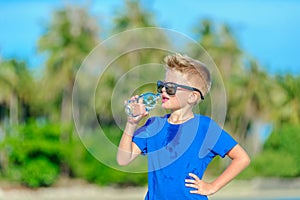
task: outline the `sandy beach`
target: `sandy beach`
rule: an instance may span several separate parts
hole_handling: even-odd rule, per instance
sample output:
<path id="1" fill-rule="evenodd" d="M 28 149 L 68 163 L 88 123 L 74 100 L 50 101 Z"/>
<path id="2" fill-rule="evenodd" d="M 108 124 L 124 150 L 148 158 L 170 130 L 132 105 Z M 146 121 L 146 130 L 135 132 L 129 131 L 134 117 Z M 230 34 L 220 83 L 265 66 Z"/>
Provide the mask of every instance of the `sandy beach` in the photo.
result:
<path id="1" fill-rule="evenodd" d="M 147 189 L 146 187 L 128 187 L 124 188 L 112 187 L 101 187 L 87 183 L 81 180 L 62 180 L 53 187 L 35 189 L 35 190 L 22 187 L 12 186 L 5 184 L 1 184 L 0 195 L 0 200 L 143 200 L 145 194 Z M 300 178 L 296 179 L 278 179 L 274 178 L 270 179 L 261 179 L 257 178 L 250 181 L 235 180 L 221 190 L 216 194 L 210 197 L 211 200 L 233 200 L 237 199 L 246 200 L 260 199 L 275 200 L 291 200 L 300 199 Z"/>

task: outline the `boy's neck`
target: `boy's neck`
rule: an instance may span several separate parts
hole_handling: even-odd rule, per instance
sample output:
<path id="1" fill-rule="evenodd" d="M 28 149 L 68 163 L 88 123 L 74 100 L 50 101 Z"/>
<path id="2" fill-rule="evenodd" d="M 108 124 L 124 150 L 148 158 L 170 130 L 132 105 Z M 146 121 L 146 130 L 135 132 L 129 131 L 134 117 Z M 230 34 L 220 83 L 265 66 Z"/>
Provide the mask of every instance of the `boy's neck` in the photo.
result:
<path id="1" fill-rule="evenodd" d="M 180 124 L 185 122 L 193 118 L 194 118 L 194 113 L 191 111 L 187 111 L 185 112 L 181 110 L 177 110 L 179 111 L 175 111 L 171 112 L 171 113 L 168 119 L 168 122 L 172 124 Z"/>

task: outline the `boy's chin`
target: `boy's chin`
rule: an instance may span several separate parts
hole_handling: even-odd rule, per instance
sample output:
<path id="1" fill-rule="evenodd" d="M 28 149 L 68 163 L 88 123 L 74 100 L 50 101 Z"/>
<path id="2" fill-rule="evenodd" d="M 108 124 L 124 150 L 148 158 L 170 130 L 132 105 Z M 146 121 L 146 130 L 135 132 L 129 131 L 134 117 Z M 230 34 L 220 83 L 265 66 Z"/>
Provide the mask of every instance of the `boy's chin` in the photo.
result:
<path id="1" fill-rule="evenodd" d="M 172 109 L 173 107 L 167 104 L 168 103 L 163 103 L 161 107 L 164 109 Z"/>
<path id="2" fill-rule="evenodd" d="M 164 109 L 169 109 L 169 107 L 164 103 L 160 106 Z"/>

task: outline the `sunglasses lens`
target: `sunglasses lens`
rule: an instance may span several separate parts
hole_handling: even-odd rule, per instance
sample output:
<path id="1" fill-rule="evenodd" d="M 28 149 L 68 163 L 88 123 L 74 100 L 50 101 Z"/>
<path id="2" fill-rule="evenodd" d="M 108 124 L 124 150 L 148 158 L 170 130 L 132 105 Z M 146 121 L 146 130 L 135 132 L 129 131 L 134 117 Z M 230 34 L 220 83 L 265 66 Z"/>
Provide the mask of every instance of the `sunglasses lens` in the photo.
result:
<path id="1" fill-rule="evenodd" d="M 158 93 L 162 93 L 162 90 L 164 86 L 164 83 L 162 81 L 158 81 L 157 84 L 157 91 Z"/>
<path id="2" fill-rule="evenodd" d="M 176 91 L 176 86 L 174 84 L 168 83 L 167 83 L 165 87 L 166 87 L 166 90 L 167 94 L 171 95 L 175 95 Z"/>
<path id="3" fill-rule="evenodd" d="M 177 88 L 175 84 L 169 83 L 165 83 L 161 81 L 158 81 L 157 84 L 157 91 L 158 93 L 162 93 L 162 90 L 165 86 L 166 92 L 167 94 L 171 95 L 175 95 L 176 91 L 176 87 Z"/>

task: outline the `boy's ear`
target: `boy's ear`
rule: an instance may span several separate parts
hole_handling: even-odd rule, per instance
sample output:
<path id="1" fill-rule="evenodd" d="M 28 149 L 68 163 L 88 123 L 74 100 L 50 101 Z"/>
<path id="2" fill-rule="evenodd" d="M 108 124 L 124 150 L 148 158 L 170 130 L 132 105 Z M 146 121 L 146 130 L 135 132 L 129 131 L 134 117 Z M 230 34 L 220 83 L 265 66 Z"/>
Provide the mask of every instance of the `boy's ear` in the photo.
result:
<path id="1" fill-rule="evenodd" d="M 197 94 L 199 93 L 195 91 L 191 93 L 189 97 L 188 102 L 192 104 L 197 104 L 198 103 L 200 98 L 200 94 Z"/>

